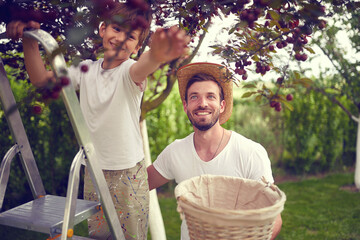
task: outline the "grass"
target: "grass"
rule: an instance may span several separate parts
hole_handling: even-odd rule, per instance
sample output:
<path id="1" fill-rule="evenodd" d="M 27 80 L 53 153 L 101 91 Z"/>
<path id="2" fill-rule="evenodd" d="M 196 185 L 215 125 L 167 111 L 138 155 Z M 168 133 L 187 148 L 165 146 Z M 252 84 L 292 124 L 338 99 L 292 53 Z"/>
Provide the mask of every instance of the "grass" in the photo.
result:
<path id="1" fill-rule="evenodd" d="M 284 210 L 282 213 L 283 223 L 282 229 L 277 239 L 280 240 L 303 240 L 307 239 L 312 240 L 360 240 L 360 192 L 353 192 L 341 189 L 342 186 L 351 185 L 354 180 L 354 174 L 342 173 L 340 174 L 332 174 L 322 178 L 312 178 L 296 182 L 286 182 L 278 184 L 279 188 L 285 192 L 287 199 Z M 180 240 L 180 225 L 181 221 L 179 215 L 176 210 L 176 202 L 174 198 L 164 197 L 159 197 L 159 201 L 165 225 L 167 240 Z M 7 227 L 0 226 L 0 235 L 2 240 L 20 240 L 25 239 L 29 240 L 46 239 L 46 236 Z M 87 229 L 85 223 L 78 225 L 75 229 L 75 233 L 82 236 Z"/>
<path id="2" fill-rule="evenodd" d="M 284 210 L 282 214 L 283 223 L 281 231 L 276 240 L 303 240 L 307 239 L 312 240 L 336 240 L 360 240 L 360 192 L 351 192 L 339 189 L 343 186 L 352 184 L 354 180 L 354 174 L 333 174 L 320 179 L 313 178 L 297 182 L 287 182 L 278 184 L 278 187 L 285 192 L 287 199 Z M 167 198 L 159 198 L 161 208 L 164 220 L 167 238 L 169 240 L 180 240 L 180 222 L 179 215 L 176 211 L 176 200 Z"/>

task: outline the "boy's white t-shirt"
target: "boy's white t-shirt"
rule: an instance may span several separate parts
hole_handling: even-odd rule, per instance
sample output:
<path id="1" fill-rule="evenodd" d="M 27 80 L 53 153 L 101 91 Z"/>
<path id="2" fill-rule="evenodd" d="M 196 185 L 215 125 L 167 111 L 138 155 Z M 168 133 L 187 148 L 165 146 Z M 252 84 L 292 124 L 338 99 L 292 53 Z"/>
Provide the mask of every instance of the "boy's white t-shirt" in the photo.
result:
<path id="1" fill-rule="evenodd" d="M 193 177 L 199 176 L 203 174 L 221 175 L 239 177 L 249 179 L 260 180 L 263 175 L 268 182 L 275 182 L 272 175 L 271 164 L 268 155 L 263 146 L 237 133 L 232 131 L 230 139 L 227 145 L 215 158 L 208 162 L 202 161 L 196 152 L 193 141 L 194 132 L 183 139 L 176 140 L 164 149 L 153 164 L 156 170 L 164 177 L 170 180 L 174 179 L 178 183 Z M 188 230 L 184 219 L 181 226 L 181 240 L 189 240 Z"/>
<path id="2" fill-rule="evenodd" d="M 143 147 L 139 123 L 141 111 L 140 107 L 143 94 L 143 89 L 136 85 L 130 76 L 129 70 L 131 66 L 136 61 L 129 59 L 116 68 L 106 70 L 102 68 L 103 58 L 96 61 L 88 60 L 83 61 L 77 66 L 71 66 L 68 70 L 68 75 L 72 83 L 76 90 L 80 90 L 80 106 L 86 122 L 91 134 L 92 139 L 101 168 L 105 170 L 118 170 L 127 169 L 133 167 L 144 158 Z M 80 71 L 83 65 L 88 65 L 88 72 Z"/>

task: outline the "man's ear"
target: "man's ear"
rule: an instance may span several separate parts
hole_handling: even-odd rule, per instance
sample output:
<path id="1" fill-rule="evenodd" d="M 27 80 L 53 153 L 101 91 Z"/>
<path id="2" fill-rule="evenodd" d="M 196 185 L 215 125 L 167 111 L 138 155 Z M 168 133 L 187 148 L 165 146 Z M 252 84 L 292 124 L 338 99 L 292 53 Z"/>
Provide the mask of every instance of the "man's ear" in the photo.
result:
<path id="1" fill-rule="evenodd" d="M 185 100 L 182 101 L 183 105 L 183 109 L 186 114 L 187 112 L 187 104 Z"/>
<path id="2" fill-rule="evenodd" d="M 99 34 L 102 39 L 105 33 L 106 28 L 106 24 L 103 22 L 102 22 L 99 28 Z"/>
<path id="3" fill-rule="evenodd" d="M 224 100 L 222 100 L 220 104 L 220 113 L 221 113 L 225 111 L 226 101 Z"/>

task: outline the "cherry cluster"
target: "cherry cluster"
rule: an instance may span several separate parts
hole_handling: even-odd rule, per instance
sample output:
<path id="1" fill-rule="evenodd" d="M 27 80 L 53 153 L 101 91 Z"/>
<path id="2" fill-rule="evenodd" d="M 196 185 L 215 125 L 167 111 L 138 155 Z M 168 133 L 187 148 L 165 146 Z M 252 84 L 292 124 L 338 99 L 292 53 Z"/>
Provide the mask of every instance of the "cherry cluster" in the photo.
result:
<path id="1" fill-rule="evenodd" d="M 240 19 L 247 22 L 249 28 L 254 28 L 255 24 L 255 23 L 259 18 L 262 12 L 263 11 L 259 8 L 253 8 L 249 9 L 246 9 L 242 11 L 241 10 Z"/>
<path id="2" fill-rule="evenodd" d="M 70 84 L 70 79 L 66 75 L 61 77 L 60 77 L 58 81 L 54 83 L 53 83 L 50 79 L 46 87 L 40 88 L 36 90 L 40 93 L 41 97 L 40 101 L 45 102 L 49 100 L 55 100 L 59 98 L 62 88 Z M 38 114 L 42 113 L 42 109 L 40 105 L 37 104 L 33 106 L 33 113 Z M 88 72 L 89 68 L 87 65 L 84 64 L 80 66 L 80 70 L 85 73 Z"/>
<path id="3" fill-rule="evenodd" d="M 281 101 L 285 101 L 284 100 L 280 100 L 277 98 L 278 99 L 271 100 L 270 103 L 270 107 L 275 109 L 275 111 L 280 112 L 282 109 Z M 286 97 L 286 101 L 292 101 L 293 99 L 293 95 L 291 94 L 287 94 Z"/>
<path id="4" fill-rule="evenodd" d="M 58 82 L 54 83 L 51 83 L 50 79 L 49 82 L 47 86 L 42 88 L 37 89 L 37 92 L 39 92 L 41 96 L 40 102 L 45 102 L 49 100 L 55 100 L 59 98 L 62 88 L 66 86 L 70 83 L 70 79 L 68 77 L 64 76 L 60 78 Z M 39 104 L 35 104 L 32 108 L 33 113 L 36 114 L 41 114 L 42 112 L 42 108 Z"/>

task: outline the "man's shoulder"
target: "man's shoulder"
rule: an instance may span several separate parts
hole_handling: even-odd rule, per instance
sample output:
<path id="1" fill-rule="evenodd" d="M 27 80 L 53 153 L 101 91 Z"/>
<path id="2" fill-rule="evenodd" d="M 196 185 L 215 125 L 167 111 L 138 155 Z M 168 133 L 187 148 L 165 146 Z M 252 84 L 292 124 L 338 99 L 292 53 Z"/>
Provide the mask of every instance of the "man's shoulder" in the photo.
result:
<path id="1" fill-rule="evenodd" d="M 241 134 L 234 131 L 232 131 L 232 138 L 234 141 L 242 146 L 246 147 L 250 146 L 255 147 L 261 147 L 263 146 L 259 143 L 251 139 L 246 137 Z"/>
<path id="2" fill-rule="evenodd" d="M 173 148 L 177 149 L 182 146 L 185 145 L 187 145 L 192 142 L 193 137 L 193 133 L 192 133 L 187 136 L 183 138 L 180 138 L 175 140 L 166 147 L 169 148 Z"/>

